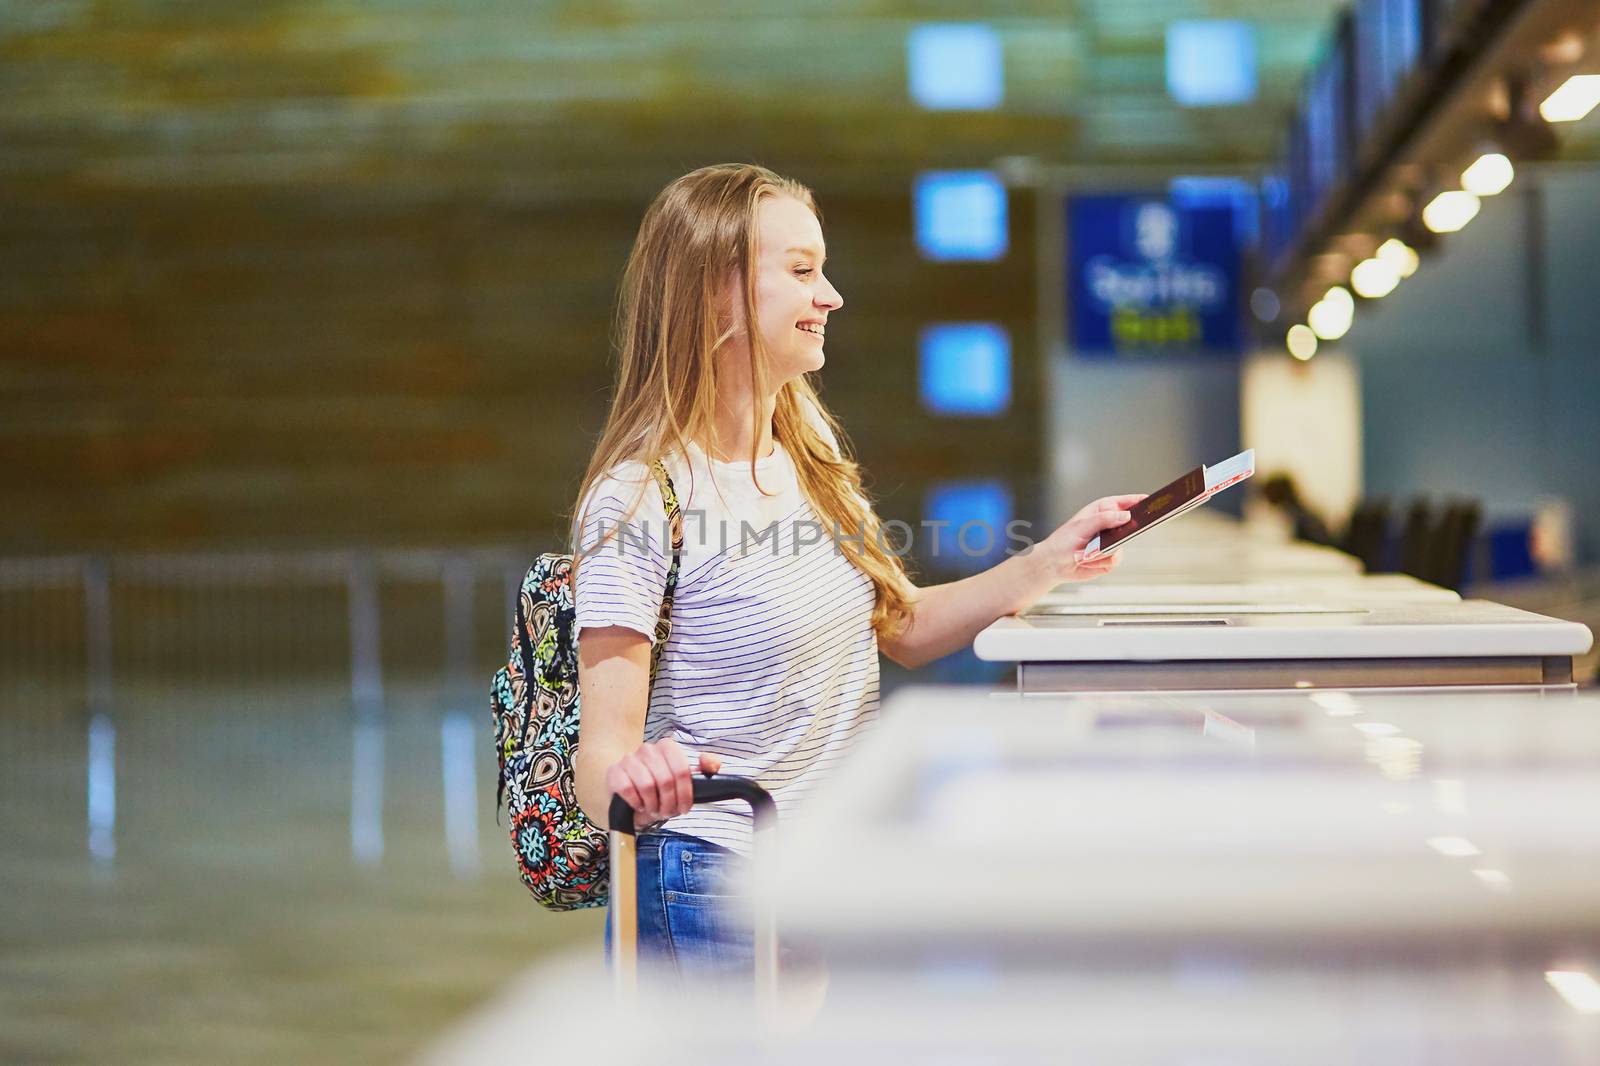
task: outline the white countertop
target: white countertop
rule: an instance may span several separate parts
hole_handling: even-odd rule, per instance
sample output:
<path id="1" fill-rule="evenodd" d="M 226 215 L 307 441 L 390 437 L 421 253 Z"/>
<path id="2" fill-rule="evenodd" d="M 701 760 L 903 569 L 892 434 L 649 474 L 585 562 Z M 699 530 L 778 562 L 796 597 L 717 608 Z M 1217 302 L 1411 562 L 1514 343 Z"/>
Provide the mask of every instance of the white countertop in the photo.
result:
<path id="1" fill-rule="evenodd" d="M 1593 639 L 1587 627 L 1480 600 L 1426 604 L 1376 603 L 1369 608 L 1330 599 L 1322 603 L 1289 604 L 1282 613 L 1209 612 L 1181 609 L 1155 614 L 1110 606 L 1098 614 L 1007 616 L 980 631 L 974 642 L 974 653 L 985 660 L 1020 662 L 1111 662 L 1567 656 L 1588 652 Z"/>
<path id="2" fill-rule="evenodd" d="M 798 955 L 812 942 L 828 948 L 826 990 L 813 972 L 785 970 L 791 1008 L 776 1029 L 760 1022 L 742 981 L 688 992 L 646 979 L 644 999 L 620 1026 L 596 946 L 540 964 L 419 1060 L 437 1066 L 519 1059 L 539 1032 L 543 1057 L 600 1063 L 803 1064 L 1106 1062 L 1141 1066 L 1545 1063 L 1584 1066 L 1600 1060 L 1600 1014 L 1584 1010 L 1600 959 L 1600 696 L 1466 692 L 1378 695 L 1335 692 L 1216 695 L 1131 694 L 1024 699 L 972 690 L 909 689 L 888 699 L 881 723 L 818 793 L 810 816 L 783 822 L 777 861 L 757 887 L 778 904 L 780 928 Z M 715 1034 L 661 1041 L 687 1018 L 715 1018 Z"/>
<path id="3" fill-rule="evenodd" d="M 461 1066 L 528 1061 L 530 1034 L 537 1034 L 540 1061 L 616 1066 L 750 1066 L 880 1066 L 909 1063 L 949 1066 L 1053 1066 L 1065 1062 L 1143 1066 L 1330 1066 L 1450 1063 L 1454 1066 L 1590 1066 L 1600 1058 L 1600 1016 L 1576 1010 L 1552 990 L 1538 957 L 1468 950 L 1421 962 L 1343 955 L 1259 958 L 1213 949 L 1120 958 L 1103 954 L 1064 956 L 1052 970 L 1009 971 L 981 954 L 940 958 L 864 973 L 835 964 L 825 982 L 791 979 L 791 1006 L 774 1020 L 762 1018 L 738 982 L 687 991 L 665 982 L 645 985 L 637 1005 L 619 1009 L 593 946 L 550 956 L 503 986 L 493 1001 L 461 1020 L 413 1060 L 417 1066 Z M 709 1019 L 704 1031 L 685 1019 Z"/>
<path id="4" fill-rule="evenodd" d="M 1138 582 L 1111 583 L 1096 581 L 1061 584 L 1039 600 L 1036 608 L 1065 605 L 1284 603 L 1453 603 L 1462 599 L 1457 592 L 1402 574 L 1364 575 L 1339 575 L 1304 577 L 1264 577 L 1251 581 L 1213 582 L 1181 582 L 1152 577 Z"/>
<path id="5" fill-rule="evenodd" d="M 1537 956 L 1464 950 L 1421 962 L 1367 957 L 1354 953 L 1263 958 L 1213 949 L 1162 954 L 1065 956 L 1051 970 L 1011 971 L 980 954 L 923 960 L 866 973 L 835 964 L 825 980 L 791 979 L 791 1006 L 775 1019 L 763 1019 L 739 982 L 686 991 L 667 983 L 645 984 L 639 1004 L 619 1008 L 593 946 L 551 956 L 506 984 L 493 1001 L 457 1023 L 414 1060 L 417 1066 L 462 1066 L 529 1061 L 530 1034 L 536 1034 L 540 1061 L 616 1066 L 818 1066 L 882 1066 L 905 1063 L 945 1066 L 1056 1066 L 1065 1062 L 1122 1066 L 1419 1066 L 1446 1062 L 1455 1066 L 1590 1066 L 1600 1058 L 1600 1016 L 1576 1010 L 1552 990 Z"/>
<path id="6" fill-rule="evenodd" d="M 887 702 L 883 725 L 842 768 L 786 843 L 770 884 L 784 927 L 839 940 L 1011 943 L 1018 954 L 1054 938 L 1131 938 L 1140 945 L 1204 935 L 1255 944 L 1287 937 L 1305 953 L 1340 943 L 1434 936 L 1459 944 L 1492 932 L 1600 941 L 1600 696 L 1474 693 L 1061 697 L 1021 700 L 958 690 L 905 690 Z"/>

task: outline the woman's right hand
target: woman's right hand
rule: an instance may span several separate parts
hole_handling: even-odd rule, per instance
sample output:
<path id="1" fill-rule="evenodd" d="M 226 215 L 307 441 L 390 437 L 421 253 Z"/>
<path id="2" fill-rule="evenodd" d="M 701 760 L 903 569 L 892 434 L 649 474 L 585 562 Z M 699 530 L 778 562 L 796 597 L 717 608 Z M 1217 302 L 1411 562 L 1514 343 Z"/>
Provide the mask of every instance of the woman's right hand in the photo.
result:
<path id="1" fill-rule="evenodd" d="M 653 742 L 645 743 L 609 767 L 605 779 L 608 791 L 623 798 L 634 809 L 636 826 L 650 825 L 687 812 L 693 805 L 692 773 L 687 755 L 674 739 L 669 737 Z M 720 758 L 703 752 L 697 759 L 700 773 L 715 773 L 720 767 Z"/>

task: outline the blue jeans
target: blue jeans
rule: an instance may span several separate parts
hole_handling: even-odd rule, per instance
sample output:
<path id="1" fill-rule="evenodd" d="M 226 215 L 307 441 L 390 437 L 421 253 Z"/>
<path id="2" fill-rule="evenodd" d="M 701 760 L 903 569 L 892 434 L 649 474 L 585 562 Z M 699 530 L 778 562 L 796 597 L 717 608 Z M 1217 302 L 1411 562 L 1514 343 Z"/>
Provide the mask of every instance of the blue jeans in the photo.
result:
<path id="1" fill-rule="evenodd" d="M 664 830 L 643 832 L 637 839 L 638 941 L 641 967 L 671 969 L 684 978 L 754 978 L 754 933 L 730 890 L 729 879 L 741 868 L 742 858 L 727 849 L 695 837 Z M 607 950 L 609 958 L 610 927 L 608 907 Z"/>

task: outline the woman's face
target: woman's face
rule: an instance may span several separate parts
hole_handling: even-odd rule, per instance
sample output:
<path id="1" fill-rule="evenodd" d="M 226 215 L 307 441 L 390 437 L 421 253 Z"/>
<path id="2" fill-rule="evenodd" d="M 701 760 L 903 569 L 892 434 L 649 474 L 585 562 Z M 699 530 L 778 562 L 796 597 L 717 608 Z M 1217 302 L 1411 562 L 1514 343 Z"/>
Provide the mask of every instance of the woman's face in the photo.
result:
<path id="1" fill-rule="evenodd" d="M 770 383 L 775 387 L 824 366 L 824 327 L 829 313 L 843 306 L 842 298 L 822 273 L 825 250 L 820 224 L 810 208 L 789 196 L 772 196 L 761 201 L 757 209 L 757 247 L 754 267 L 758 326 L 769 360 Z M 743 333 L 743 298 L 734 285 L 733 316 L 737 333 Z"/>

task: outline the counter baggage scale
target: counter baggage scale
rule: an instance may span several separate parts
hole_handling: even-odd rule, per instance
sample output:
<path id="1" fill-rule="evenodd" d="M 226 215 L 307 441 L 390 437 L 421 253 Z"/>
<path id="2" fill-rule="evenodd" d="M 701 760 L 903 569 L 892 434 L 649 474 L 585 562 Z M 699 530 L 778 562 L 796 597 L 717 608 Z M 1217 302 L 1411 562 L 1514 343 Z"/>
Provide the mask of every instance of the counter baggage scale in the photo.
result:
<path id="1" fill-rule="evenodd" d="M 1585 626 L 1481 600 L 1426 603 L 1360 601 L 1338 596 L 1322 596 L 1300 602 L 1089 605 L 1046 601 L 1019 615 L 999 619 L 977 635 L 973 649 L 980 659 L 1017 664 L 1017 689 L 1027 694 L 1082 691 L 1373 688 L 1432 686 L 1571 686 L 1573 656 L 1588 652 L 1594 638 Z"/>

